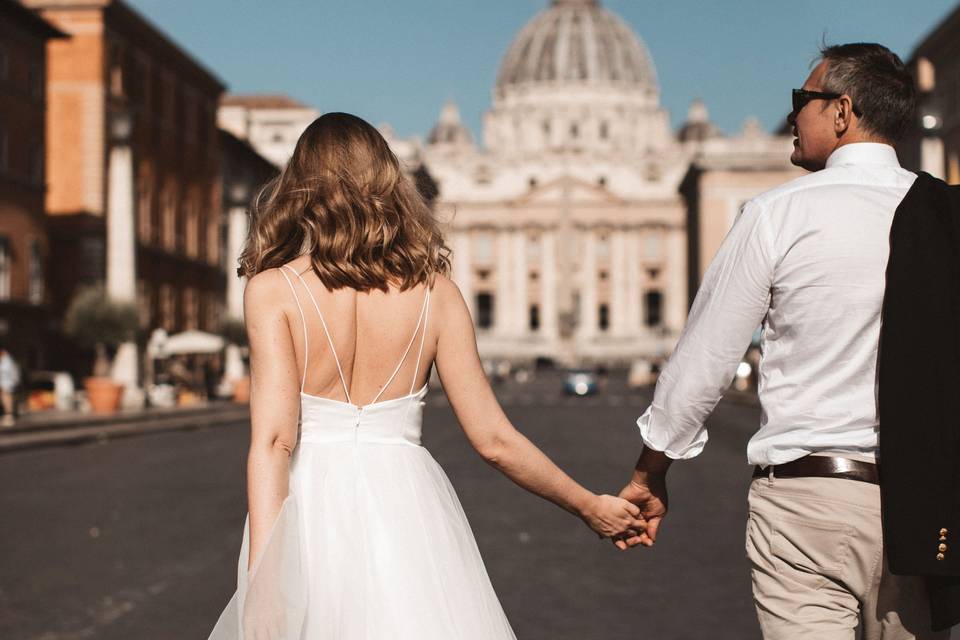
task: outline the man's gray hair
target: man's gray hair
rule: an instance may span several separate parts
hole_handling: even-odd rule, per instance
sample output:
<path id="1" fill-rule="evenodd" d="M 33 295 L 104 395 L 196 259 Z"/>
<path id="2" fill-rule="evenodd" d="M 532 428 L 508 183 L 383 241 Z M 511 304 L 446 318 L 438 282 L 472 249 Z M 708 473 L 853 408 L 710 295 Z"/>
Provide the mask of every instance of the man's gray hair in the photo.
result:
<path id="1" fill-rule="evenodd" d="M 916 110 L 916 88 L 914 79 L 898 56 L 882 45 L 871 43 L 853 43 L 849 44 L 825 46 L 821 49 L 821 58 L 827 62 L 827 68 L 822 82 L 824 91 L 848 95 L 857 109 L 862 113 L 860 119 L 864 129 L 892 143 L 898 142 L 913 124 Z"/>

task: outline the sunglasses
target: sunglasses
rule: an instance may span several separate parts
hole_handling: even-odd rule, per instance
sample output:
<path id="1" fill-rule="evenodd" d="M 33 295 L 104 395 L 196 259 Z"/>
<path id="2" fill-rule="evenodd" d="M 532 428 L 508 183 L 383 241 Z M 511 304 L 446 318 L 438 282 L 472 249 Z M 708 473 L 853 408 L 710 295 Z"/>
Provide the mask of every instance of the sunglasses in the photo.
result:
<path id="1" fill-rule="evenodd" d="M 802 89 L 792 89 L 792 100 L 793 114 L 796 115 L 805 107 L 808 102 L 815 99 L 839 99 L 843 94 L 832 92 L 826 92 L 810 91 Z M 862 112 L 856 105 L 852 105 L 853 114 L 861 118 Z"/>

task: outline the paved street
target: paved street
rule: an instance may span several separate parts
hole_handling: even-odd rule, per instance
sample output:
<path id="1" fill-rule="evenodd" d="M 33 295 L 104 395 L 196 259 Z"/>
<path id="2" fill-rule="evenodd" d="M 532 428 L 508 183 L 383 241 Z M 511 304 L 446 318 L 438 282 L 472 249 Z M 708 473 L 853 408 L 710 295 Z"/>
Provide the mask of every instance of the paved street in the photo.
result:
<path id="1" fill-rule="evenodd" d="M 0 565 L 0 638 L 40 640 L 94 638 L 108 640 L 205 638 L 235 586 L 237 557 L 245 510 L 244 470 L 248 431 L 245 423 L 133 437 L 93 444 L 10 453 L 0 457 L 0 542 L 5 557 Z M 749 470 L 744 461 L 744 442 L 758 419 L 756 408 L 725 402 L 713 416 L 711 443 L 700 459 L 675 467 L 671 479 L 671 514 L 656 548 L 623 554 L 596 539 L 578 520 L 518 488 L 483 463 L 469 448 L 441 392 L 429 396 L 424 442 L 449 475 L 464 504 L 497 591 L 520 640 L 573 640 L 627 637 L 675 639 L 758 639 L 742 545 Z M 561 398 L 556 377 L 498 389 L 514 423 L 575 477 L 595 490 L 614 492 L 625 482 L 639 446 L 634 421 L 649 399 L 645 393 L 631 393 L 614 380 L 595 398 Z"/>

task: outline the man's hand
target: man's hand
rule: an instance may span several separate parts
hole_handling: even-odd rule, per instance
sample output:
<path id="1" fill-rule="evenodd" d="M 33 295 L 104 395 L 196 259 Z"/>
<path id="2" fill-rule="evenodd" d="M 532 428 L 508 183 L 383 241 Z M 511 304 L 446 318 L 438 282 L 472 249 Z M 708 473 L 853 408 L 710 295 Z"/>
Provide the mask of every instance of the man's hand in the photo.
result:
<path id="1" fill-rule="evenodd" d="M 618 548 L 624 550 L 639 545 L 650 547 L 655 543 L 659 527 L 668 510 L 668 498 L 666 486 L 666 473 L 672 461 L 662 453 L 645 447 L 638 461 L 631 480 L 618 495 L 638 506 L 640 510 L 640 517 L 648 522 L 646 529 L 638 535 L 613 541 Z"/>
<path id="2" fill-rule="evenodd" d="M 615 540 L 616 546 L 622 550 L 639 545 L 650 547 L 655 543 L 659 526 L 667 512 L 668 500 L 664 476 L 646 478 L 645 483 L 640 483 L 633 480 L 620 491 L 619 497 L 626 499 L 639 507 L 641 516 L 647 523 L 647 529 L 635 537 Z"/>

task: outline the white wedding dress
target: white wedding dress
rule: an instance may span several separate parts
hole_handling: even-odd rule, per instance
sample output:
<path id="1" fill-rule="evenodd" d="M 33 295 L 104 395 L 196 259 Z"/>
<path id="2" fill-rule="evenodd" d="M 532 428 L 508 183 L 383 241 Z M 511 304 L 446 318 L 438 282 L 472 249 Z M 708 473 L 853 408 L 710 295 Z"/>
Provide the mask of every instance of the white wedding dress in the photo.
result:
<path id="1" fill-rule="evenodd" d="M 319 306 L 303 279 L 291 268 L 314 303 L 337 366 L 348 402 L 306 394 L 301 383 L 301 415 L 298 442 L 291 457 L 289 491 L 263 551 L 248 573 L 249 514 L 245 523 L 239 560 L 237 589 L 209 638 L 216 640 L 516 640 L 490 582 L 467 519 L 446 475 L 421 443 L 422 411 L 427 385 L 414 392 L 419 366 L 407 395 L 358 407 L 350 401 L 348 387 Z M 394 379 L 423 325 L 420 352 L 422 356 L 430 299 L 428 288 L 415 332 L 402 359 L 381 391 Z M 280 268 L 295 297 L 307 337 L 307 325 L 295 286 Z"/>

